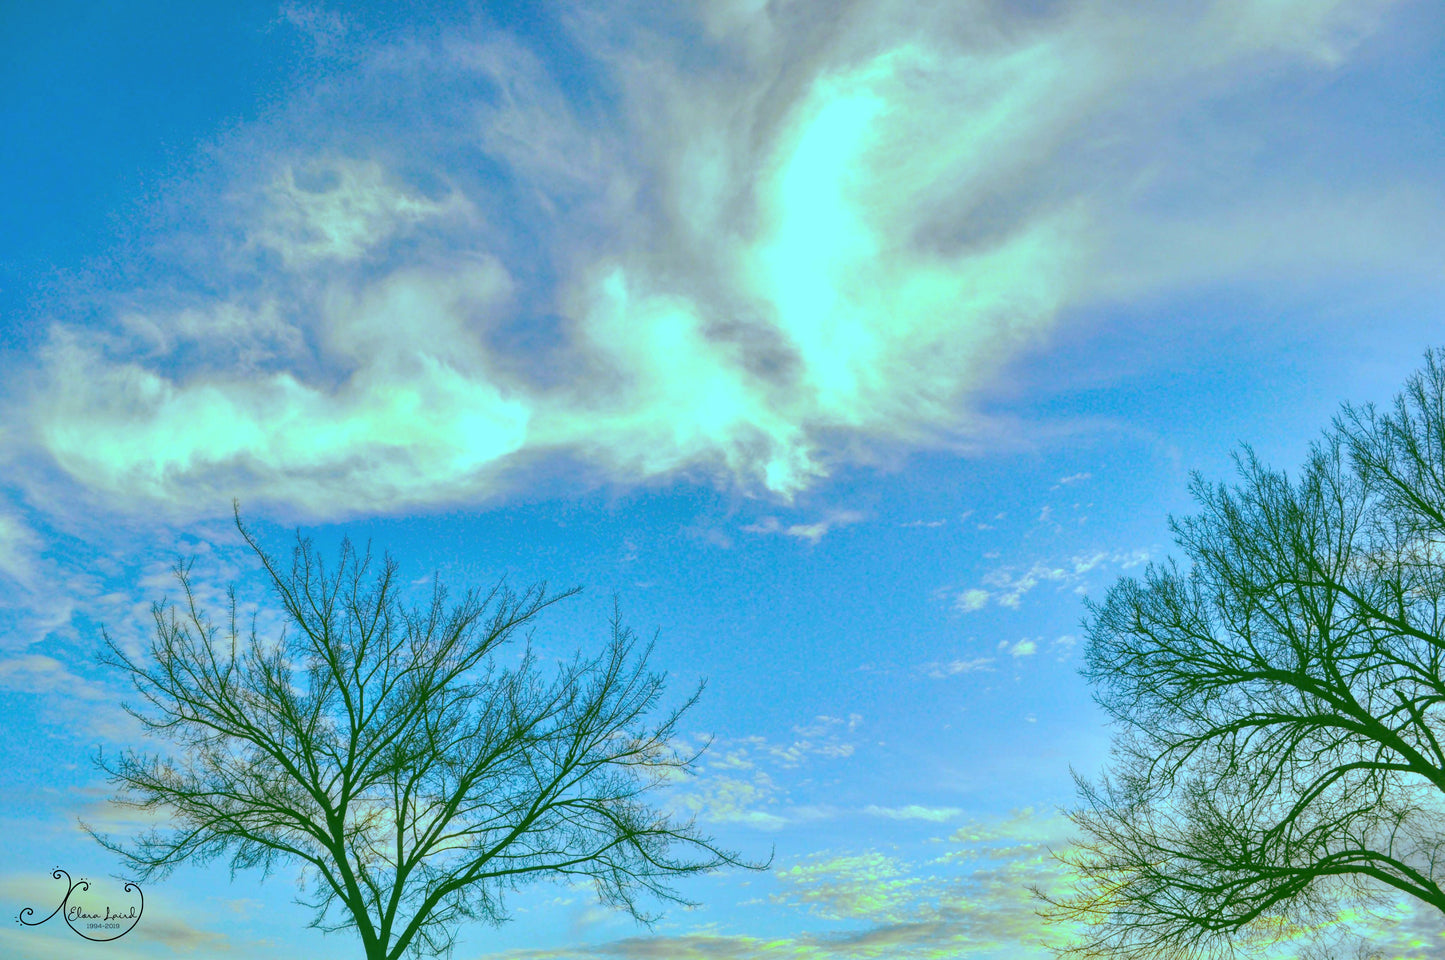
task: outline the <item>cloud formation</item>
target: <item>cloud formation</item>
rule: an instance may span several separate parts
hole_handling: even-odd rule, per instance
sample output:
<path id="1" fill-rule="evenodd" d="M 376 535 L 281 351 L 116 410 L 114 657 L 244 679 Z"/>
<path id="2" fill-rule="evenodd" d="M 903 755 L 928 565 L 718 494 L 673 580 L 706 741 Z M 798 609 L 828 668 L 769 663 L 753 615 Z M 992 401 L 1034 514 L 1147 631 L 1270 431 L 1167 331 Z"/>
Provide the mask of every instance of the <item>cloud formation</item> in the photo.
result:
<path id="1" fill-rule="evenodd" d="M 147 239 L 187 261 L 171 280 L 103 295 L 102 321 L 56 322 L 35 368 L 7 391 L 16 438 L 82 486 L 126 506 L 205 510 L 236 495 L 279 502 L 315 517 L 482 499 L 507 490 L 539 458 L 566 457 L 595 479 L 632 483 L 684 471 L 785 498 L 883 447 L 990 441 L 994 429 L 973 403 L 1019 353 L 1039 345 L 1068 309 L 1245 269 L 1302 270 L 1283 242 L 1246 263 L 1239 240 L 1272 205 L 1281 232 L 1347 248 L 1374 221 L 1425 231 L 1433 201 L 1422 192 L 1383 197 L 1361 183 L 1345 209 L 1311 201 L 1276 183 L 1253 189 L 1248 169 L 1212 185 L 1207 217 L 1188 199 L 1217 165 L 1207 151 L 1180 157 L 1170 133 L 1182 124 L 1218 123 L 1209 106 L 1281 70 L 1335 70 L 1378 27 L 1385 0 L 1292 0 L 1144 6 L 1096 0 L 1022 8 L 985 2 L 933 5 L 861 0 L 837 8 L 715 0 L 667 10 L 624 0 L 554 10 L 573 64 L 491 26 L 441 19 L 370 38 L 339 15 L 290 7 L 286 20 L 314 37 L 330 74 L 273 118 L 230 135 L 220 184 L 191 185 L 191 230 Z M 1229 148 L 1229 128 L 1196 140 Z"/>
<path id="2" fill-rule="evenodd" d="M 675 791 L 673 802 L 682 812 L 712 823 L 731 823 L 767 830 L 778 830 L 792 823 L 822 819 L 836 812 L 827 807 L 801 806 L 791 801 L 785 782 L 792 771 L 822 762 L 845 760 L 853 756 L 856 747 L 851 737 L 864 722 L 862 716 L 853 712 L 844 717 L 819 715 L 792 728 L 793 739 L 786 744 L 771 742 L 761 735 L 714 742 L 701 763 L 701 776 Z"/>
<path id="3" fill-rule="evenodd" d="M 965 659 L 955 659 L 951 661 L 930 663 L 923 668 L 927 675 L 934 679 L 942 679 L 964 673 L 992 670 L 996 658 L 990 657 L 977 657 Z"/>
<path id="4" fill-rule="evenodd" d="M 1063 562 L 1035 561 L 1024 569 L 1013 566 L 1001 566 L 983 574 L 981 585 L 961 590 L 953 596 L 953 608 L 962 613 L 971 613 L 985 609 L 991 604 L 1015 610 L 1019 609 L 1025 596 L 1043 584 L 1053 584 L 1057 590 L 1070 589 L 1077 593 L 1084 594 L 1088 575 L 1098 569 L 1126 572 L 1149 561 L 1149 552 L 1137 549 L 1132 551 L 1098 551 L 1076 555 Z"/>
<path id="5" fill-rule="evenodd" d="M 1051 955 L 1045 945 L 1050 934 L 1040 929 L 1030 885 L 1053 889 L 1062 881 L 1061 867 L 1048 854 L 1048 845 L 1064 835 L 1064 820 L 1024 810 L 1003 818 L 970 823 L 946 838 L 947 854 L 922 864 L 871 850 L 815 855 L 774 871 L 779 888 L 769 899 L 775 904 L 796 909 L 820 922 L 834 925 L 833 932 L 811 932 L 771 938 L 741 934 L 693 933 L 572 946 L 559 950 L 525 950 L 493 955 L 494 960 L 593 960 L 597 958 L 708 958 L 712 960 L 758 960 L 781 957 L 793 960 L 884 960 L 915 960 L 943 956 L 966 958 L 1006 956 L 1023 960 L 1042 960 Z"/>
<path id="6" fill-rule="evenodd" d="M 926 807 L 918 804 L 909 804 L 902 807 L 891 808 L 874 805 L 867 806 L 863 812 L 870 815 L 896 820 L 918 820 L 932 822 L 945 822 L 961 815 L 962 811 L 958 808 L 949 807 L 943 808 Z"/>
<path id="7" fill-rule="evenodd" d="M 831 512 L 824 518 L 809 524 L 784 524 L 773 516 L 766 516 L 759 521 L 742 527 L 743 531 L 758 534 L 779 534 L 816 544 L 832 530 L 860 522 L 865 518 L 859 511 L 839 510 Z"/>

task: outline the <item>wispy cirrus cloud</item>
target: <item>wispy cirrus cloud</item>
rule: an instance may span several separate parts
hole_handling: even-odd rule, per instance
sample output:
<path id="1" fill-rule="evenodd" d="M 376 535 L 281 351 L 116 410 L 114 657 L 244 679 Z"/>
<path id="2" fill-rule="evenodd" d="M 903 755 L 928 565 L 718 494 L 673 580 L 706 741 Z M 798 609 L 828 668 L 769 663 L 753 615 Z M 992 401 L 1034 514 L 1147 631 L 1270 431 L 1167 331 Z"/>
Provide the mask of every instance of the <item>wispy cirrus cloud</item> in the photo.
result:
<path id="1" fill-rule="evenodd" d="M 767 516 L 756 522 L 742 527 L 743 531 L 756 534 L 777 534 L 807 541 L 812 544 L 816 544 L 832 530 L 861 522 L 865 517 L 861 512 L 848 510 L 831 511 L 822 519 L 809 523 L 785 524 L 773 516 Z"/>
<path id="2" fill-rule="evenodd" d="M 1015 659 L 1032 656 L 1037 652 L 1038 646 L 1036 640 L 1025 638 L 1014 642 L 1000 641 L 998 649 Z"/>
<path id="3" fill-rule="evenodd" d="M 942 679 L 960 674 L 992 670 L 995 662 L 995 657 L 974 657 L 956 659 L 948 661 L 930 663 L 924 668 L 925 674 L 934 679 Z"/>
<path id="4" fill-rule="evenodd" d="M 416 226 L 468 220 L 475 216 L 475 207 L 453 187 L 435 200 L 403 184 L 389 182 L 386 172 L 376 160 L 361 161 L 343 157 L 317 158 L 302 164 L 286 164 L 256 193 L 252 223 L 247 224 L 246 243 L 278 254 L 285 269 L 299 273 L 327 261 L 343 263 L 358 261 Z"/>
<path id="5" fill-rule="evenodd" d="M 1099 550 L 1075 555 L 1061 562 L 1036 561 L 1027 566 L 1000 566 L 984 574 L 979 585 L 964 589 L 953 595 L 953 608 L 962 613 L 971 613 L 985 609 L 991 604 L 1017 610 L 1027 595 L 1042 585 L 1051 584 L 1056 590 L 1070 589 L 1079 593 L 1084 592 L 1087 576 L 1095 570 L 1127 571 L 1148 562 L 1150 555 L 1146 550 L 1120 551 Z"/>
<path id="6" fill-rule="evenodd" d="M 956 853 L 973 845 L 988 848 L 986 854 L 920 863 L 874 850 L 823 853 L 799 859 L 774 871 L 777 888 L 769 900 L 833 926 L 832 932 L 807 932 L 784 937 L 766 937 L 710 932 L 622 940 L 604 944 L 571 946 L 563 950 L 518 951 L 494 955 L 495 960 L 549 960 L 553 958 L 650 957 L 702 957 L 744 960 L 780 957 L 826 960 L 850 958 L 896 958 L 914 960 L 937 956 L 976 957 L 1005 956 L 1044 960 L 1049 934 L 1039 929 L 1030 883 L 1053 889 L 1060 881 L 1060 871 L 1041 843 L 1057 832 L 1053 819 L 1026 812 L 970 825 L 979 838 L 966 839 L 962 829 L 944 842 Z"/>
<path id="7" fill-rule="evenodd" d="M 791 728 L 792 738 L 780 743 L 757 735 L 716 741 L 704 755 L 699 776 L 680 785 L 673 793 L 672 803 L 684 813 L 712 823 L 737 824 L 763 830 L 778 830 L 795 823 L 825 819 L 838 812 L 828 806 L 802 805 L 793 800 L 789 786 L 797 771 L 822 763 L 844 761 L 853 756 L 856 748 L 853 736 L 864 723 L 862 715 L 853 712 L 846 716 L 818 715 Z"/>
<path id="8" fill-rule="evenodd" d="M 901 807 L 882 807 L 875 805 L 870 805 L 864 808 L 863 813 L 894 820 L 912 820 L 932 822 L 945 822 L 961 815 L 962 809 L 951 807 L 936 808 L 913 804 L 909 804 Z"/>
<path id="9" fill-rule="evenodd" d="M 794 865 L 778 872 L 777 876 L 785 883 L 785 892 L 777 895 L 775 900 L 802 905 L 825 919 L 870 919 L 897 923 L 904 919 L 904 911 L 912 904 L 915 888 L 925 882 L 923 878 L 908 875 L 907 867 L 895 858 L 871 852 L 824 858 Z"/>
<path id="10" fill-rule="evenodd" d="M 0 576 L 8 580 L 12 587 L 28 589 L 33 587 L 35 576 L 35 557 L 41 546 L 42 541 L 22 518 L 13 512 L 0 512 Z"/>
<path id="11" fill-rule="evenodd" d="M 415 22 L 378 39 L 321 9 L 289 8 L 285 20 L 313 37 L 330 73 L 271 118 L 228 135 L 220 182 L 190 187 L 194 227 L 147 238 L 190 257 L 189 274 L 136 289 L 102 291 L 99 321 L 56 322 L 33 368 L 7 388 L 13 443 L 114 503 L 202 512 L 234 495 L 278 502 L 315 517 L 485 498 L 508 490 L 538 458 L 568 456 L 596 477 L 627 483 L 685 471 L 785 498 L 878 448 L 1003 440 L 973 402 L 1072 308 L 1225 274 L 1298 273 L 1310 262 L 1374 262 L 1397 249 L 1420 261 L 1440 204 L 1429 186 L 1336 183 L 1338 202 L 1286 179 L 1253 176 L 1281 159 L 1265 155 L 1221 181 L 1214 156 L 1250 133 L 1231 129 L 1210 107 L 1285 72 L 1337 70 L 1378 27 L 1390 5 L 1382 0 L 1139 6 L 1092 0 L 1025 10 L 987 3 L 923 6 L 880 0 L 822 8 L 718 1 L 668 9 L 620 1 L 553 10 L 574 66 L 501 30 L 464 21 Z M 1170 131 L 1213 125 L 1196 152 L 1181 156 Z M 1188 199 L 1210 177 L 1208 211 Z M 1308 256 L 1284 239 L 1309 237 Z"/>

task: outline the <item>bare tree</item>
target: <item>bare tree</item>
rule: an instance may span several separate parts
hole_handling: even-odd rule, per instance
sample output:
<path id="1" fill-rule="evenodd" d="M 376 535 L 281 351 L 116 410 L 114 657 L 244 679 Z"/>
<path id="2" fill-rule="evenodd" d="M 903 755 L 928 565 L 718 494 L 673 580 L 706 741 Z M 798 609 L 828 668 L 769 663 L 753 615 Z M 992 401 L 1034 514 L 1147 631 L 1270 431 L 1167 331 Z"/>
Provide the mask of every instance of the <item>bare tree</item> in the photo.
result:
<path id="1" fill-rule="evenodd" d="M 428 605 L 409 609 L 400 600 L 396 564 L 388 557 L 371 576 L 372 561 L 344 542 L 335 569 L 329 572 L 310 542 L 299 537 L 288 571 L 264 551 L 237 516 L 237 527 L 263 566 L 288 628 L 274 640 L 259 637 L 254 616 L 244 636 L 232 587 L 228 622 L 218 627 L 198 605 L 186 564 L 176 568 L 184 602 L 154 606 L 154 635 L 146 656 L 132 657 L 107 635 L 111 661 L 128 671 L 144 703 L 128 712 L 178 750 L 168 758 L 130 751 L 101 763 L 125 805 L 168 812 L 168 826 L 124 843 L 90 832 L 147 878 L 166 874 L 183 861 L 204 862 L 229 854 L 231 871 L 295 861 L 303 871 L 303 898 L 323 931 L 354 927 L 370 960 L 449 953 L 461 921 L 503 922 L 505 892 L 536 879 L 587 878 L 601 900 L 647 923 L 640 896 L 683 903 L 669 880 L 727 865 L 750 865 L 647 803 L 648 791 L 691 771 L 699 752 L 678 748 L 676 723 L 701 692 L 649 724 L 665 681 L 646 667 L 649 653 L 614 616 L 608 649 L 593 660 L 578 655 L 547 679 L 528 646 L 511 666 L 500 665 L 494 655 L 547 607 L 577 591 L 549 594 L 544 583 L 517 594 L 500 585 L 484 595 L 471 590 L 452 606 L 437 579 Z"/>
<path id="2" fill-rule="evenodd" d="M 1119 728 L 1111 772 L 1097 783 L 1080 780 L 1082 806 L 1071 815 L 1086 839 L 1066 857 L 1080 877 L 1072 895 L 1053 902 L 1048 915 L 1080 922 L 1085 934 L 1065 956 L 1163 959 L 1225 957 L 1336 924 L 1343 906 L 1403 895 L 1445 912 L 1445 504 L 1445 358 L 1432 353 L 1389 412 L 1346 406 L 1294 479 L 1263 466 L 1247 448 L 1237 459 L 1239 479 L 1231 488 L 1195 478 L 1191 489 L 1200 513 L 1170 525 L 1189 565 L 1150 566 L 1142 580 L 1121 579 L 1089 613 L 1086 675 Z"/>

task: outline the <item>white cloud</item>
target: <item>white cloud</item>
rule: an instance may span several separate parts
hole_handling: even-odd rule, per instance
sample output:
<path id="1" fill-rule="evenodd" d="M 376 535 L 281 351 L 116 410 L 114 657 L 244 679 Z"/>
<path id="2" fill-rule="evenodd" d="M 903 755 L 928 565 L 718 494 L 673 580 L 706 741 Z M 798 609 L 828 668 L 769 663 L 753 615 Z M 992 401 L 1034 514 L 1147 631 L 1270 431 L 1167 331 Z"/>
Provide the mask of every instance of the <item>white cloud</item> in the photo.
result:
<path id="1" fill-rule="evenodd" d="M 1025 597 L 1042 584 L 1054 584 L 1057 589 L 1071 588 L 1077 593 L 1084 593 L 1086 576 L 1096 571 L 1109 570 L 1126 571 L 1148 562 L 1150 555 L 1146 550 L 1120 551 L 1100 551 L 1074 555 L 1066 561 L 1053 563 L 1036 561 L 1021 571 L 1016 566 L 1001 566 L 990 571 L 981 578 L 983 586 L 970 587 L 954 595 L 954 608 L 965 613 L 974 612 L 985 608 L 991 600 L 998 606 L 1016 610 L 1020 608 Z"/>
<path id="2" fill-rule="evenodd" d="M 1045 854 L 1051 849 L 1062 850 L 1069 845 L 1076 829 L 1066 817 L 1057 813 L 1041 813 L 1031 806 L 1010 811 L 1007 816 L 973 820 L 955 830 L 948 839 L 955 847 L 940 858 L 941 862 L 971 861 L 981 859 L 998 860 Z"/>
<path id="3" fill-rule="evenodd" d="M 948 852 L 925 864 L 876 850 L 828 851 L 801 858 L 775 871 L 779 889 L 767 901 L 831 922 L 828 929 L 766 936 L 722 932 L 707 926 L 673 934 L 574 944 L 562 948 L 522 949 L 487 955 L 487 960 L 767 960 L 784 956 L 796 960 L 857 960 L 864 957 L 915 960 L 943 957 L 1046 960 L 1065 939 L 1068 930 L 1041 924 L 1032 886 L 1058 895 L 1071 879 L 1050 851 L 1065 851 L 1073 840 L 1073 827 L 1064 817 L 1025 810 L 968 823 L 947 837 Z M 1440 937 L 1439 913 L 1400 898 L 1380 905 L 1373 916 L 1353 916 L 1354 929 L 1391 955 L 1415 956 Z M 1259 955 L 1273 957 L 1295 956 L 1301 943 L 1296 940 Z M 1351 931 L 1336 923 L 1321 930 L 1328 938 L 1332 929 L 1347 934 Z"/>
<path id="4" fill-rule="evenodd" d="M 1006 440 L 974 401 L 1007 375 L 1008 360 L 1043 343 L 1064 311 L 1223 275 L 1307 272 L 1313 262 L 1433 261 L 1440 200 L 1429 189 L 1346 182 L 1316 196 L 1282 176 L 1219 161 L 1232 132 L 1215 103 L 1277 75 L 1333 69 L 1373 34 L 1388 3 L 1363 1 L 1143 5 L 1084 0 L 1026 14 L 1004 5 L 856 2 L 841 16 L 803 7 L 733 2 L 669 9 L 621 1 L 565 10 L 567 39 L 602 80 L 582 92 L 504 30 L 418 23 L 390 40 L 362 40 L 345 19 L 292 3 L 281 14 L 326 49 L 356 45 L 320 86 L 226 141 L 232 182 L 202 191 L 185 244 L 205 285 L 117 291 L 103 329 L 60 324 L 6 410 L 20 444 L 130 510 L 207 511 L 235 496 L 279 502 L 318 517 L 479 499 L 505 492 L 535 460 L 565 453 L 605 478 L 629 484 L 681 471 L 786 500 L 845 463 L 875 460 L 878 449 Z M 848 520 L 840 515 L 775 531 L 815 542 Z M 1026 572 L 995 592 L 998 603 L 1013 606 L 1048 571 Z M 1208 194 L 1210 204 L 1160 203 L 1160 170 L 1180 195 Z M 1189 129 L 1196 148 L 1181 156 L 1172 137 Z"/>
<path id="5" fill-rule="evenodd" d="M 779 812 L 777 786 L 766 773 L 757 772 L 747 779 L 724 775 L 711 775 L 692 788 L 678 794 L 675 802 L 680 809 L 703 820 L 716 823 L 733 823 L 765 830 L 778 830 L 788 823 L 788 818 Z"/>
<path id="6" fill-rule="evenodd" d="M 76 675 L 62 661 L 47 655 L 31 653 L 12 656 L 0 661 L 0 687 L 10 690 L 36 694 L 61 693 L 68 699 L 91 701 L 104 701 L 112 698 L 111 692 L 93 682 Z"/>
<path id="7" fill-rule="evenodd" d="M 842 739 L 843 735 L 855 732 L 862 722 L 861 715 L 853 713 L 844 718 L 822 715 L 816 716 L 812 722 L 794 727 L 792 732 L 798 737 L 791 744 L 784 746 L 773 744 L 759 743 L 760 748 L 784 767 L 795 767 L 809 757 L 816 756 L 837 759 L 852 756 L 856 745 Z"/>
<path id="8" fill-rule="evenodd" d="M 379 162 L 336 158 L 312 160 L 304 165 L 288 164 L 262 189 L 254 226 L 248 231 L 247 242 L 276 251 L 290 270 L 302 270 L 324 261 L 346 262 L 360 259 L 402 231 L 432 219 L 467 218 L 473 214 L 473 206 L 454 189 L 435 201 L 391 183 Z"/>
<path id="9" fill-rule="evenodd" d="M 785 743 L 773 742 L 760 735 L 712 742 L 700 765 L 699 776 L 682 784 L 674 791 L 673 802 L 684 812 L 712 822 L 738 824 L 764 830 L 778 830 L 790 824 L 831 817 L 835 814 L 831 807 L 801 806 L 791 802 L 786 782 L 791 772 L 819 762 L 844 760 L 854 755 L 856 744 L 847 737 L 863 726 L 864 718 L 856 712 L 845 716 L 817 715 L 811 721 L 793 726 L 794 738 Z"/>
<path id="10" fill-rule="evenodd" d="M 1032 656 L 1037 652 L 1037 645 L 1034 640 L 1023 639 L 1011 644 L 1003 640 L 999 646 L 1000 651 L 1007 652 L 1010 657 L 1017 658 Z"/>
<path id="11" fill-rule="evenodd" d="M 0 659 L 0 689 L 9 693 L 47 698 L 52 708 L 41 712 L 40 716 L 68 734 L 83 733 L 101 737 L 112 742 L 134 742 L 141 732 L 140 725 L 120 708 L 116 690 L 75 673 L 62 661 L 52 656 L 36 653 L 20 653 Z M 79 711 L 68 708 L 81 705 Z"/>
<path id="12" fill-rule="evenodd" d="M 966 659 L 957 659 L 950 661 L 930 664 L 924 669 L 928 676 L 935 679 L 941 679 L 959 674 L 991 670 L 995 659 L 991 657 L 978 657 Z"/>
<path id="13" fill-rule="evenodd" d="M 778 902 L 790 902 L 806 906 L 819 916 L 829 919 L 863 919 L 886 922 L 900 922 L 914 897 L 914 889 L 924 882 L 921 878 L 906 876 L 905 865 L 893 858 L 871 851 L 861 854 L 847 855 L 801 863 L 777 872 L 777 877 L 786 884 L 785 893 L 773 897 Z"/>
<path id="14" fill-rule="evenodd" d="M 341 14 L 320 5 L 295 2 L 283 2 L 280 8 L 280 18 L 309 38 L 320 53 L 328 53 L 337 48 L 345 38 L 349 30 L 349 24 Z"/>
<path id="15" fill-rule="evenodd" d="M 758 534 L 779 534 L 804 540 L 815 545 L 833 529 L 858 523 L 864 519 L 864 515 L 856 511 L 842 510 L 830 513 L 824 519 L 807 524 L 784 524 L 775 517 L 769 516 L 763 518 L 759 521 L 742 527 L 743 531 Z"/>
<path id="16" fill-rule="evenodd" d="M 872 805 L 865 807 L 863 813 L 871 815 L 896 820 L 915 820 L 931 822 L 945 822 L 956 818 L 962 814 L 962 809 L 952 807 L 934 808 L 913 804 L 900 807 L 883 807 Z"/>
<path id="17" fill-rule="evenodd" d="M 990 597 L 989 591 L 979 588 L 971 588 L 960 593 L 955 600 L 955 608 L 963 612 L 973 612 L 984 608 L 987 604 Z"/>
<path id="18" fill-rule="evenodd" d="M 28 588 L 33 584 L 35 557 L 41 546 L 41 540 L 21 517 L 12 512 L 7 512 L 0 508 L 0 577 L 10 580 L 12 584 Z"/>

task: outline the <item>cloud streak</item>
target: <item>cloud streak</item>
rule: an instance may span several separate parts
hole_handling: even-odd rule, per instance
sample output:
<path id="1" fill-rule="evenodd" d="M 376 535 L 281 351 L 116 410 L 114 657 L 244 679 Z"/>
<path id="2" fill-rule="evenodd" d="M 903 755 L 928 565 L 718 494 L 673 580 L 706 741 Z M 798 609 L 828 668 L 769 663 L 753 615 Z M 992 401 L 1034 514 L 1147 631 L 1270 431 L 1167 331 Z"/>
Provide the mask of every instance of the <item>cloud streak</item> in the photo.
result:
<path id="1" fill-rule="evenodd" d="M 1053 584 L 1056 590 L 1070 589 L 1082 595 L 1090 573 L 1099 570 L 1128 571 L 1149 561 L 1149 552 L 1137 549 L 1129 552 L 1097 551 L 1076 555 L 1063 562 L 1036 561 L 1022 571 L 1016 566 L 1001 566 L 983 574 L 981 585 L 964 589 L 953 596 L 953 608 L 961 613 L 973 613 L 984 609 L 991 604 L 1015 610 L 1019 610 L 1025 597 L 1041 585 Z"/>
<path id="2" fill-rule="evenodd" d="M 1065 877 L 1047 847 L 1066 835 L 1066 821 L 1024 810 L 1005 818 L 970 823 L 947 838 L 948 852 L 932 862 L 917 863 L 871 850 L 808 856 L 775 872 L 778 888 L 770 902 L 846 928 L 830 933 L 804 933 L 774 938 L 712 932 L 639 938 L 553 950 L 526 950 L 492 955 L 495 960 L 531 960 L 664 957 L 745 960 L 780 957 L 814 960 L 881 958 L 916 960 L 933 957 L 1013 957 L 1044 960 L 1049 934 L 1040 930 L 1030 884 L 1055 890 Z"/>
<path id="3" fill-rule="evenodd" d="M 767 830 L 777 830 L 794 823 L 826 818 L 837 812 L 828 807 L 802 806 L 792 803 L 785 783 L 793 772 L 820 763 L 847 761 L 857 749 L 852 737 L 864 723 L 863 716 L 852 712 L 845 717 L 818 714 L 809 722 L 792 727 L 793 739 L 786 744 L 774 743 L 758 735 L 713 743 L 702 761 L 701 776 L 676 790 L 672 800 L 681 811 L 712 823 L 732 823 Z"/>

